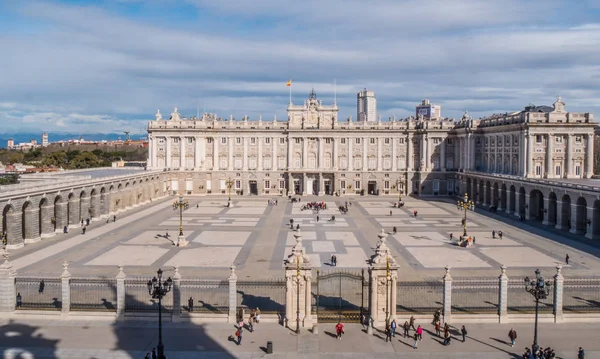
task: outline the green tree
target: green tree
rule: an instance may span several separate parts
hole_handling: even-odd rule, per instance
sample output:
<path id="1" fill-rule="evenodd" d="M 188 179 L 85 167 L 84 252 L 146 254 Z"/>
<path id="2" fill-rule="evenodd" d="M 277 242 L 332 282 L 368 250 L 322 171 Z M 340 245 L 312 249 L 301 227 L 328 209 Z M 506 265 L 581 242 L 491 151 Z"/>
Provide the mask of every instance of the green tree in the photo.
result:
<path id="1" fill-rule="evenodd" d="M 71 161 L 78 156 L 81 152 L 80 150 L 71 150 L 66 152 L 66 155 L 69 162 Z"/>
<path id="2" fill-rule="evenodd" d="M 67 163 L 67 156 L 65 152 L 63 151 L 58 151 L 60 152 L 55 152 L 47 154 L 43 157 L 42 162 L 41 162 L 43 166 L 50 167 L 64 167 Z"/>
<path id="3" fill-rule="evenodd" d="M 24 162 L 26 163 L 40 161 L 42 158 L 42 152 L 41 148 L 30 148 L 28 152 L 24 154 Z"/>
<path id="4" fill-rule="evenodd" d="M 10 154 L 8 158 L 8 162 L 9 164 L 22 163 L 25 157 L 23 153 L 19 151 L 15 151 Z"/>
<path id="5" fill-rule="evenodd" d="M 85 151 L 77 155 L 76 157 L 69 161 L 69 168 L 74 169 L 81 169 L 88 168 L 99 167 L 104 163 L 97 156 L 90 152 Z"/>

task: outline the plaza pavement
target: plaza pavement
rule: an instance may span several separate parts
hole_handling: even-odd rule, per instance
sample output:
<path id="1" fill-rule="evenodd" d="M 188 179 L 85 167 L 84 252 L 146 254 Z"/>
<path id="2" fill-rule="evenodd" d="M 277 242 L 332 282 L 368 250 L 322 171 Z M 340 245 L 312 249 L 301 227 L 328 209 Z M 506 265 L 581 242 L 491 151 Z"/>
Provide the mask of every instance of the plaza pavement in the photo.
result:
<path id="1" fill-rule="evenodd" d="M 382 333 L 376 329 L 374 335 L 367 335 L 359 325 L 345 325 L 345 336 L 339 341 L 334 336 L 334 324 L 320 325 L 318 336 L 304 330 L 299 335 L 277 324 L 256 324 L 254 332 L 244 331 L 242 345 L 238 346 L 227 338 L 236 331 L 232 324 L 205 324 L 201 325 L 166 323 L 163 329 L 163 339 L 168 359 L 219 358 L 415 358 L 487 358 L 492 359 L 519 358 L 525 347 L 531 347 L 533 332 L 533 325 L 467 324 L 468 335 L 465 343 L 461 342 L 457 329 L 461 326 L 451 327 L 453 339 L 450 346 L 443 346 L 430 324 L 422 323 L 424 330 L 423 339 L 416 350 L 412 348 L 413 341 L 398 335 L 386 344 Z M 5 359 L 19 358 L 24 359 L 80 359 L 97 358 L 108 359 L 143 358 L 157 343 L 156 322 L 126 322 L 115 325 L 104 322 L 67 321 L 4 321 L 0 322 L 0 351 Z M 543 347 L 550 346 L 555 349 L 559 358 L 575 358 L 579 346 L 585 347 L 587 359 L 600 358 L 600 342 L 596 339 L 600 324 L 541 324 L 539 330 L 539 344 Z M 518 332 L 516 347 L 510 347 L 507 334 L 511 326 Z M 274 354 L 265 354 L 267 341 L 273 341 Z"/>
<path id="2" fill-rule="evenodd" d="M 296 232 L 290 229 L 289 220 L 294 218 L 294 225 L 299 224 L 304 245 L 313 265 L 323 270 L 330 270 L 329 259 L 333 253 L 338 257 L 338 268 L 353 270 L 365 268 L 378 240 L 377 235 L 382 228 L 389 233 L 387 240 L 393 255 L 400 266 L 399 279 L 413 281 L 442 277 L 445 266 L 451 265 L 453 278 L 496 278 L 501 264 L 506 264 L 508 277 L 525 277 L 539 267 L 547 277 L 553 275 L 557 264 L 564 263 L 564 256 L 568 253 L 572 262 L 562 270 L 565 277 L 582 277 L 597 276 L 600 271 L 600 250 L 590 242 L 575 240 L 571 235 L 553 230 L 545 231 L 533 222 L 514 222 L 511 217 L 495 216 L 480 209 L 468 213 L 469 234 L 476 237 L 475 248 L 460 248 L 450 243 L 449 233 L 457 237 L 463 232 L 460 222 L 463 214 L 452 201 L 441 199 L 420 199 L 404 197 L 404 208 L 393 208 L 394 197 L 303 197 L 300 203 L 292 203 L 286 198 L 277 196 L 278 206 L 268 206 L 268 197 L 233 198 L 234 208 L 225 207 L 226 197 L 187 197 L 191 207 L 182 215 L 184 232 L 190 244 L 182 249 L 172 245 L 178 235 L 179 213 L 171 208 L 172 198 L 152 203 L 119 215 L 116 222 L 94 221 L 85 235 L 75 228 L 67 235 L 60 234 L 11 252 L 11 261 L 20 276 L 59 276 L 62 271 L 62 261 L 69 261 L 72 276 L 115 277 L 118 264 L 124 264 L 127 277 L 151 276 L 158 267 L 163 267 L 167 275 L 171 275 L 173 266 L 178 265 L 183 278 L 198 277 L 214 279 L 227 278 L 231 264 L 236 266 L 239 279 L 283 278 L 282 262 L 294 246 Z M 300 208 L 309 201 L 326 201 L 328 209 L 318 213 Z M 344 216 L 336 209 L 347 201 L 351 202 L 349 213 Z M 503 240 L 491 238 L 491 230 L 504 231 Z M 391 231 L 394 226 L 399 230 L 395 236 Z M 417 218 L 412 217 L 413 210 L 419 211 Z"/>

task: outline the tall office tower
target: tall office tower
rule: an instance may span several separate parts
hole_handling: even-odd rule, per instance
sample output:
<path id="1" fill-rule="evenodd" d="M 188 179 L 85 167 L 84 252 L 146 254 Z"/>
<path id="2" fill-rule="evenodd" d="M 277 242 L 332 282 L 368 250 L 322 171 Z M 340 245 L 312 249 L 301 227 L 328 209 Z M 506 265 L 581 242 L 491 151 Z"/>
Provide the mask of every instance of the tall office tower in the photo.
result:
<path id="1" fill-rule="evenodd" d="M 362 91 L 358 92 L 357 97 L 357 120 L 360 122 L 367 122 L 376 121 L 377 112 L 376 109 L 376 99 L 373 91 L 369 91 L 368 92 L 366 88 Z"/>
<path id="2" fill-rule="evenodd" d="M 14 148 L 14 140 L 12 139 L 8 139 L 7 142 L 7 148 L 10 149 Z"/>
<path id="3" fill-rule="evenodd" d="M 416 117 L 421 117 L 424 119 L 441 119 L 441 106 L 431 104 L 429 99 L 424 99 L 421 104 L 416 106 Z"/>
<path id="4" fill-rule="evenodd" d="M 48 133 L 43 133 L 41 137 L 42 141 L 42 146 L 44 147 L 48 146 L 49 142 L 48 141 Z"/>

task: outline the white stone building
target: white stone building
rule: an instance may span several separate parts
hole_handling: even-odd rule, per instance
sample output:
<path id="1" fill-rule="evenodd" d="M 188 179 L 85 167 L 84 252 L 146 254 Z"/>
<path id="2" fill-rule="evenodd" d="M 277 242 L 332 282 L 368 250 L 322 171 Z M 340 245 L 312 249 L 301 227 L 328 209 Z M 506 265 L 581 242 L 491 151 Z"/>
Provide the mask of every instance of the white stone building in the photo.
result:
<path id="1" fill-rule="evenodd" d="M 527 107 L 521 111 L 491 116 L 483 119 L 472 119 L 466 113 L 460 121 L 440 117 L 439 106 L 434 107 L 434 116 L 366 122 L 339 121 L 337 104 L 326 106 L 315 96 L 314 89 L 302 105 L 289 104 L 287 121 L 271 120 L 221 119 L 207 113 L 200 118 L 183 119 L 176 109 L 167 120 L 158 112 L 148 126 L 149 146 L 148 168 L 171 171 L 170 191 L 188 194 L 226 194 L 231 183 L 231 193 L 240 195 L 283 194 L 333 194 L 396 195 L 405 194 L 434 195 L 462 195 L 467 188 L 466 172 L 475 172 L 479 175 L 498 174 L 528 178 L 589 178 L 593 173 L 593 138 L 595 124 L 591 113 L 566 113 L 561 97 L 551 106 Z"/>

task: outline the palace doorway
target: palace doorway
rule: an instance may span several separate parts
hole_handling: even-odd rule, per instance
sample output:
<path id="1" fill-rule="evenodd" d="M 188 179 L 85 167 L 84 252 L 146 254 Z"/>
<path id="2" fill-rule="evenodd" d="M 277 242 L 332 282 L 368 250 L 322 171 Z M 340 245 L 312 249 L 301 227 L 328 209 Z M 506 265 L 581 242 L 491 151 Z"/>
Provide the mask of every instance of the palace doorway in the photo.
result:
<path id="1" fill-rule="evenodd" d="M 250 195 L 258 195 L 258 190 L 257 181 L 255 180 L 250 180 L 249 183 Z"/>

